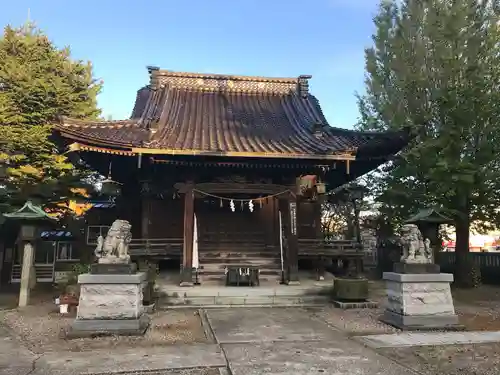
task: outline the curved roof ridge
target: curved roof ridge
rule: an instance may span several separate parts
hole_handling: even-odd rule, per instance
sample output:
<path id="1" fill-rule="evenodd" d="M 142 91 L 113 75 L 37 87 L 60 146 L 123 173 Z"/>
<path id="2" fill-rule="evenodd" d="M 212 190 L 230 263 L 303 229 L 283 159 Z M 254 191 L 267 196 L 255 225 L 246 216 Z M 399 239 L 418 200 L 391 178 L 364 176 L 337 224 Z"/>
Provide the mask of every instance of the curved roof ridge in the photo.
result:
<path id="1" fill-rule="evenodd" d="M 65 116 L 59 116 L 59 122 L 54 125 L 59 126 L 67 126 L 88 127 L 92 126 L 93 127 L 100 126 L 107 127 L 117 125 L 139 125 L 137 119 L 124 119 L 116 120 L 90 119 L 92 120 L 86 119 L 78 119 Z"/>
<path id="2" fill-rule="evenodd" d="M 179 72 L 168 70 L 159 69 L 152 71 L 152 75 L 167 77 L 192 78 L 203 79 L 205 78 L 210 79 L 225 80 L 246 81 L 265 82 L 288 83 L 297 83 L 300 78 L 305 79 L 309 79 L 313 77 L 310 75 L 300 75 L 296 77 L 275 77 L 255 76 L 239 75 L 229 74 L 207 73 L 185 72 Z"/>

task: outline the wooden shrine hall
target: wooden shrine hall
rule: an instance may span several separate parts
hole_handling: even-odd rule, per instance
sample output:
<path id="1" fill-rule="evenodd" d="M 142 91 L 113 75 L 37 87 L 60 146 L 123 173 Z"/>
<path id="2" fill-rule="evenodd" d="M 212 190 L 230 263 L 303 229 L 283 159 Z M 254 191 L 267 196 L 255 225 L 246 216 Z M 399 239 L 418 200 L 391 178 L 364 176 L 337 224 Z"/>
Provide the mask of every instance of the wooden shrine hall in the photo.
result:
<path id="1" fill-rule="evenodd" d="M 148 66 L 150 83 L 138 91 L 131 119 L 118 121 L 90 121 L 62 118 L 56 129 L 65 145 L 92 168 L 120 185 L 120 195 L 116 198 L 114 210 L 106 219 L 88 227 L 88 246 L 117 218 L 129 220 L 132 225 L 131 256 L 155 260 L 179 258 L 181 266 L 180 285 L 193 285 L 194 271 L 201 282 L 223 279 L 232 266 L 257 268 L 261 279 L 277 279 L 282 275 L 288 283 L 298 282 L 298 260 L 300 256 L 313 256 L 321 253 L 321 194 L 352 180 L 379 166 L 406 145 L 408 138 L 404 133 L 368 133 L 330 127 L 317 100 L 309 91 L 309 75 L 292 78 L 272 78 L 174 72 Z"/>

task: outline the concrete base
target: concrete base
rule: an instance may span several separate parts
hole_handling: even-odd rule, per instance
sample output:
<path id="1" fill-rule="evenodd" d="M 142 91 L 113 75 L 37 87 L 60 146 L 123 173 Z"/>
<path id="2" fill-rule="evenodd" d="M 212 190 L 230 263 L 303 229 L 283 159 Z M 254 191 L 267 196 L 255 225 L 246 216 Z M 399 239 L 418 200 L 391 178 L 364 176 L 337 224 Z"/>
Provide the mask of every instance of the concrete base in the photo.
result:
<path id="1" fill-rule="evenodd" d="M 440 274 L 440 267 L 438 264 L 430 263 L 395 263 L 393 269 L 395 273 L 404 274 Z"/>
<path id="2" fill-rule="evenodd" d="M 138 319 L 108 320 L 99 320 L 95 319 L 91 320 L 75 320 L 70 326 L 65 335 L 67 339 L 90 337 L 107 336 L 117 335 L 124 336 L 139 336 L 144 334 L 148 328 L 150 323 L 150 319 L 148 315 L 143 315 Z"/>
<path id="3" fill-rule="evenodd" d="M 455 312 L 450 288 L 450 284 L 453 280 L 453 274 L 403 274 L 388 272 L 383 274 L 386 281 L 388 301 L 386 310 L 380 320 L 383 322 L 404 330 L 411 330 L 460 329 L 458 322 L 458 317 Z"/>
<path id="4" fill-rule="evenodd" d="M 137 265 L 134 263 L 126 263 L 128 264 L 120 263 L 113 263 L 109 264 L 105 263 L 95 263 L 91 265 L 90 274 L 107 274 L 105 275 L 111 274 L 135 274 L 137 271 Z"/>
<path id="5" fill-rule="evenodd" d="M 133 274 L 81 274 L 78 279 L 80 286 L 80 296 L 76 319 L 71 325 L 69 331 L 65 334 L 68 338 L 100 336 L 105 335 L 143 335 L 149 325 L 149 317 L 144 315 L 143 298 L 143 289 L 146 283 L 147 276 L 144 272 Z"/>
<path id="6" fill-rule="evenodd" d="M 459 324 L 458 315 L 444 315 L 438 316 L 434 315 L 412 316 L 408 316 L 400 314 L 387 310 L 386 310 L 380 318 L 380 321 L 399 329 L 406 331 L 413 331 L 420 330 L 418 331 L 433 330 L 445 330 L 460 331 L 465 330 L 465 326 Z"/>

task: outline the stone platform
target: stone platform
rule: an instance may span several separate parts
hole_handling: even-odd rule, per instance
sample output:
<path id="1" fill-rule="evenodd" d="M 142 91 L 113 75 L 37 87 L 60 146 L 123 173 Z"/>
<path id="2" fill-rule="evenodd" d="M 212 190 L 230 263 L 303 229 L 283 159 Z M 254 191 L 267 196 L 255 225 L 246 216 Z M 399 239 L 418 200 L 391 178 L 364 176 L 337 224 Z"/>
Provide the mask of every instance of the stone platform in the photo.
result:
<path id="1" fill-rule="evenodd" d="M 392 272 L 384 272 L 383 277 L 386 282 L 388 301 L 386 310 L 380 319 L 383 322 L 403 330 L 431 330 L 440 329 L 457 330 L 464 329 L 459 324 L 458 317 L 455 312 L 450 288 L 450 284 L 453 280 L 453 275 L 444 273 L 436 274 L 403 274 Z"/>
<path id="2" fill-rule="evenodd" d="M 332 281 L 321 281 L 319 282 L 302 282 L 301 285 L 294 286 L 274 284 L 275 285 L 262 285 L 258 287 L 237 287 L 215 286 L 203 285 L 191 288 L 180 287 L 177 285 L 165 285 L 160 283 L 159 294 L 159 309 L 168 308 L 183 307 L 187 306 L 208 308 L 215 307 L 241 307 L 272 306 L 276 307 L 297 306 L 323 306 L 329 303 L 331 298 Z"/>
<path id="3" fill-rule="evenodd" d="M 105 335 L 143 335 L 149 325 L 149 317 L 144 314 L 143 299 L 143 288 L 147 278 L 147 274 L 142 272 L 134 274 L 84 274 L 79 276 L 78 281 L 80 288 L 80 296 L 76 319 L 71 325 L 65 336 L 70 338 Z"/>

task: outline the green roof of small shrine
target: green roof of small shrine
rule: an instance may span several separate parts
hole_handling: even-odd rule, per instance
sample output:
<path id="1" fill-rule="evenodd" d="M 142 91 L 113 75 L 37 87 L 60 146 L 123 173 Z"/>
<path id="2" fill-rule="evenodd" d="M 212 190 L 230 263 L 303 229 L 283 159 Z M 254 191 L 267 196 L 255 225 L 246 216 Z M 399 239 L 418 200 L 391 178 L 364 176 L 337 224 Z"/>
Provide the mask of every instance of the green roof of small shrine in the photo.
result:
<path id="1" fill-rule="evenodd" d="M 441 224 L 452 223 L 453 221 L 452 219 L 441 213 L 439 209 L 431 208 L 427 209 L 423 209 L 409 219 L 404 222 L 408 224 L 426 223 L 430 223 Z"/>
<path id="2" fill-rule="evenodd" d="M 28 220 L 55 220 L 47 214 L 41 207 L 28 200 L 23 206 L 23 207 L 16 211 L 9 213 L 2 214 L 3 216 L 9 219 Z"/>

